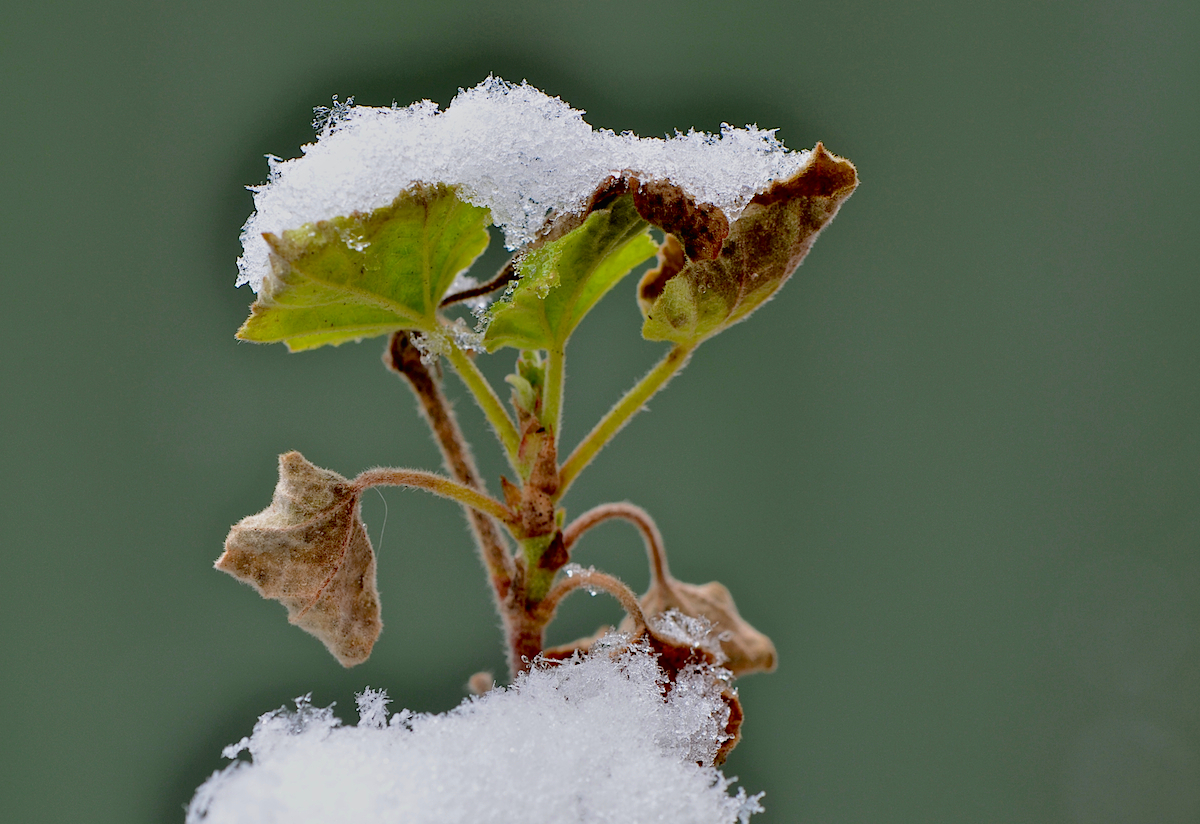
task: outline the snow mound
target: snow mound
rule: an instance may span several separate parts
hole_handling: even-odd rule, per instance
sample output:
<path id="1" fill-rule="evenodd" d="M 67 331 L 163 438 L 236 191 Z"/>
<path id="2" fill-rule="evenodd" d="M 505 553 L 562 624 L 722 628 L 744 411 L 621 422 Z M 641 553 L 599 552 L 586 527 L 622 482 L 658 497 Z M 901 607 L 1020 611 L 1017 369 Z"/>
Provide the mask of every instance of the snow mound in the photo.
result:
<path id="1" fill-rule="evenodd" d="M 238 286 L 248 283 L 257 293 L 268 270 L 268 248 L 261 234 L 296 229 L 304 224 L 388 206 L 400 192 L 416 183 L 457 185 L 467 201 L 490 209 L 511 250 L 531 242 L 550 216 L 576 210 L 608 175 L 630 169 L 646 179 L 670 179 L 700 202 L 716 205 L 733 221 L 756 194 L 775 180 L 790 176 L 804 164 L 809 152 L 788 152 L 772 131 L 723 125 L 719 135 L 690 131 L 663 140 L 594 129 L 583 120 L 583 113 L 527 84 L 516 85 L 491 76 L 476 87 L 461 91 L 443 112 L 432 101 L 382 108 L 337 104 L 323 114 L 318 142 L 302 147 L 303 156 L 285 161 L 270 156 L 269 182 L 254 188 L 256 211 L 243 227 Z"/>
<path id="2" fill-rule="evenodd" d="M 760 810 L 759 795 L 729 794 L 730 782 L 711 763 L 730 710 L 720 698 L 724 671 L 698 667 L 682 673 L 669 690 L 652 651 L 611 635 L 589 654 L 557 665 L 540 665 L 511 685 L 468 700 L 448 713 L 436 715 L 401 712 L 388 717 L 386 694 L 368 689 L 358 697 L 359 725 L 343 726 L 329 708 L 314 708 L 307 698 L 298 699 L 295 713 L 283 708 L 261 716 L 251 736 L 223 752 L 230 759 L 248 750 L 253 762 L 238 760 L 202 784 L 188 808 L 187 824 L 259 824 L 316 822 L 438 824 L 532 821 L 708 824 L 743 822 Z"/>

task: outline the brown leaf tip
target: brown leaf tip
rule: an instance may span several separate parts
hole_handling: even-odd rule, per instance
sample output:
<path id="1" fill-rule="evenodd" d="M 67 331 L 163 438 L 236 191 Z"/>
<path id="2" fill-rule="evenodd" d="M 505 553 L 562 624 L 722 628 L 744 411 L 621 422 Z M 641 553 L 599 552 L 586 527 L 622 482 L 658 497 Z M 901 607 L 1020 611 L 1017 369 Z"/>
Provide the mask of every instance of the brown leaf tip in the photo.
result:
<path id="1" fill-rule="evenodd" d="M 296 451 L 279 456 L 279 479 L 271 505 L 261 512 L 247 517 L 232 528 L 215 567 L 254 587 L 264 597 L 280 601 L 287 608 L 289 620 L 320 639 L 343 666 L 349 667 L 366 660 L 382 628 L 374 554 L 359 512 L 358 491 L 341 475 L 312 465 Z"/>
<path id="2" fill-rule="evenodd" d="M 744 712 L 737 694 L 736 689 L 730 688 L 722 692 L 721 697 L 729 709 L 729 716 L 724 730 L 725 740 L 720 744 L 714 759 L 714 765 L 719 766 L 723 764 L 731 752 L 741 740 L 741 728 L 744 718 Z"/>
<path id="3" fill-rule="evenodd" d="M 817 197 L 843 200 L 851 194 L 858 184 L 857 170 L 849 160 L 830 153 L 819 141 L 811 152 L 808 162 L 789 178 L 777 181 L 753 198 L 752 203 L 767 205 L 800 197 L 812 198 Z"/>
<path id="4" fill-rule="evenodd" d="M 681 271 L 686 264 L 684 248 L 674 234 L 667 234 L 659 249 L 657 257 L 657 266 L 647 271 L 639 282 L 638 291 L 638 300 L 644 314 L 648 314 L 654 302 L 662 293 L 667 283 Z"/>

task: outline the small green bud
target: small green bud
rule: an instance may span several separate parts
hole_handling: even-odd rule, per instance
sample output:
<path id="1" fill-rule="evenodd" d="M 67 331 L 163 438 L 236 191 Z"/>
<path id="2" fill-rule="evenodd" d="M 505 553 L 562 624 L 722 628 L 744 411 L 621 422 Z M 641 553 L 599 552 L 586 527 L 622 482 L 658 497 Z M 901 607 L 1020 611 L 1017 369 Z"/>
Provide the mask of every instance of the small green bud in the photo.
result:
<path id="1" fill-rule="evenodd" d="M 513 388 L 512 399 L 513 405 L 518 412 L 525 416 L 534 416 L 539 400 L 532 384 L 520 374 L 513 373 L 505 376 L 505 381 Z"/>
<path id="2" fill-rule="evenodd" d="M 546 362 L 539 350 L 521 350 L 516 363 L 516 372 L 534 388 L 536 395 L 540 398 L 545 384 Z"/>

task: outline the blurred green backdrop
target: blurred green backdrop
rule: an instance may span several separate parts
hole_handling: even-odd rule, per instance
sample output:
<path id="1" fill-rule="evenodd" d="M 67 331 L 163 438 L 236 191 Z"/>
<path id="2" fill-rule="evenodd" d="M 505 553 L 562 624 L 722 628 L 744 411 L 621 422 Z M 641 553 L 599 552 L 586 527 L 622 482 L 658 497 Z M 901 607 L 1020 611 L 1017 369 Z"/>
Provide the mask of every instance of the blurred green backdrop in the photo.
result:
<path id="1" fill-rule="evenodd" d="M 1182 0 L 909 4 L 866 0 L 404 2 L 192 2 L 10 3 L 1 14 L 3 278 L 0 522 L 3 526 L 0 821 L 169 822 L 258 715 L 308 691 L 353 718 L 353 692 L 371 684 L 418 711 L 453 707 L 472 671 L 502 667 L 498 632 L 460 515 L 448 503 L 395 490 L 368 499 L 365 513 L 378 549 L 386 629 L 370 663 L 344 672 L 314 639 L 286 625 L 282 608 L 210 569 L 229 525 L 270 500 L 277 453 L 293 448 L 347 475 L 379 462 L 435 468 L 439 462 L 405 387 L 379 367 L 379 340 L 301 355 L 233 341 L 252 294 L 233 288 L 238 235 L 269 152 L 290 158 L 311 138 L 311 108 L 350 94 L 366 104 L 448 99 L 490 73 L 533 83 L 585 110 L 592 125 L 647 134 L 757 122 L 799 149 L 819 140 L 857 163 L 863 183 L 793 281 L 754 318 L 701 348 L 691 365 L 600 458 L 566 501 L 575 513 L 602 500 L 633 499 L 658 516 L 679 578 L 728 583 L 748 619 L 778 641 L 781 669 L 741 684 L 749 720 L 727 771 L 767 793 L 765 822 L 1193 822 L 1200 819 L 1200 380 L 1200 282 L 1196 254 L 1200 77 L 1200 5 Z M 628 285 L 599 307 L 573 343 L 567 439 L 572 442 L 653 360 Z M 581 545 L 577 558 L 646 585 L 642 548 L 631 528 L 607 525 Z M 569 601 L 556 641 L 618 617 L 614 604 Z M 499 455 L 480 447 L 486 474 L 500 472 Z M 481 436 L 480 416 L 462 401 L 465 425 Z"/>

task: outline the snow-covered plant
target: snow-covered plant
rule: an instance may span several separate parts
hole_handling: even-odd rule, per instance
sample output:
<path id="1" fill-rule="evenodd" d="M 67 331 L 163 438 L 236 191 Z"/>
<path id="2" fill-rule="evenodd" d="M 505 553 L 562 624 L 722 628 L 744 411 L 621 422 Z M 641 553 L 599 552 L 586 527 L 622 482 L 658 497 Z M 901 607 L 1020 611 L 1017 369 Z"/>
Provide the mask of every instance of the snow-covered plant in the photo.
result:
<path id="1" fill-rule="evenodd" d="M 269 182 L 255 189 L 256 212 L 245 225 L 239 282 L 258 293 L 239 339 L 284 343 L 292 352 L 386 335 L 385 364 L 409 384 L 444 458 L 446 472 L 373 467 L 351 479 L 313 465 L 296 451 L 279 457 L 279 481 L 269 508 L 234 525 L 216 566 L 287 606 L 290 621 L 318 637 L 345 667 L 366 660 L 381 629 L 374 554 L 360 515 L 360 496 L 375 485 L 416 487 L 459 502 L 464 508 L 501 617 L 513 689 L 492 691 L 436 722 L 400 714 L 388 721 L 376 693 L 360 700 L 359 736 L 403 733 L 409 756 L 383 748 L 368 758 L 410 758 L 436 730 L 444 744 L 454 725 L 485 722 L 510 740 L 522 703 L 551 693 L 580 713 L 592 705 L 622 737 L 644 731 L 643 748 L 710 772 L 735 744 L 741 715 L 731 678 L 775 667 L 774 645 L 740 617 L 728 590 L 720 584 L 688 585 L 670 576 L 662 537 L 648 513 L 631 503 L 604 503 L 569 519 L 560 499 L 603 447 L 683 367 L 700 344 L 751 314 L 784 284 L 858 182 L 854 166 L 818 145 L 810 151 L 787 151 L 771 131 L 723 126 L 720 135 L 691 132 L 657 140 L 593 129 L 566 104 L 531 87 L 491 78 L 458 96 L 444 112 L 428 100 L 407 107 L 371 108 L 340 104 L 318 111 L 319 139 L 294 160 L 272 159 Z M 560 440 L 568 342 L 589 310 L 637 266 L 658 256 L 635 289 L 646 339 L 670 344 L 664 355 L 569 452 Z M 571 563 L 572 549 L 589 528 L 615 517 L 638 527 L 650 559 L 651 586 L 641 599 L 616 577 Z M 443 363 L 458 376 L 488 420 L 512 470 L 494 495 L 481 477 L 440 384 Z M 579 589 L 613 594 L 629 616 L 621 630 L 547 650 L 544 631 L 564 598 Z M 247 746 L 260 770 L 279 760 L 278 737 L 333 741 L 337 721 L 303 704 L 297 713 L 264 716 Z M 714 813 L 668 820 L 726 820 L 750 814 L 758 802 L 725 794 L 726 783 L 712 772 L 695 779 L 715 792 Z M 500 227 L 512 257 L 497 274 L 479 281 L 466 273 L 489 242 L 488 225 Z M 475 363 L 478 355 L 515 349 L 508 405 Z M 198 821 L 217 808 L 217 787 L 230 787 L 236 770 L 209 781 L 193 801 L 191 818 Z M 548 733 L 557 743 L 539 756 L 560 762 L 573 720 Z M 638 715 L 655 705 L 661 718 L 657 726 Z M 430 812 L 427 820 L 461 820 L 455 814 Z M 535 711 L 553 729 L 555 715 L 544 707 Z M 487 693 L 491 678 L 481 678 L 476 692 Z M 379 809 L 404 806 L 393 798 Z"/>

